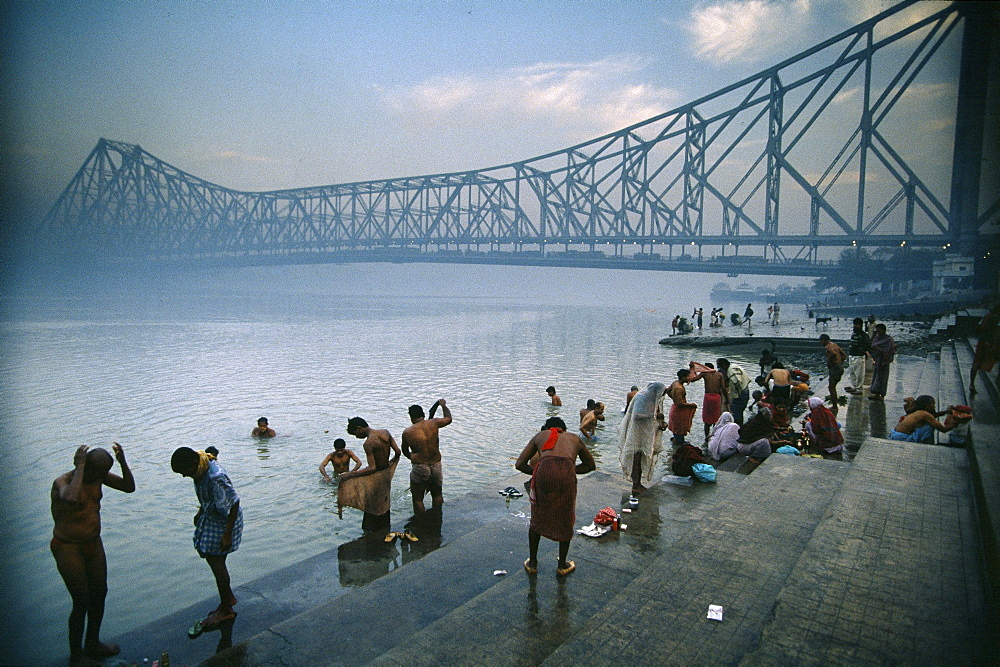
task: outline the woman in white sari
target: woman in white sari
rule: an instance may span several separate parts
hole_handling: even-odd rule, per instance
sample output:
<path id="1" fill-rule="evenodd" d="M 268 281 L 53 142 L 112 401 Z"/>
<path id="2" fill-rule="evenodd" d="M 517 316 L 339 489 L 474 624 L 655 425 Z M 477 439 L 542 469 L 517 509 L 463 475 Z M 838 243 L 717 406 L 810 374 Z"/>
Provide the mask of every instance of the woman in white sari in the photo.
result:
<path id="1" fill-rule="evenodd" d="M 651 483 L 653 476 L 653 467 L 657 457 L 662 450 L 662 434 L 666 428 L 662 407 L 666 386 L 660 382 L 652 382 L 631 400 L 620 427 L 620 460 L 623 472 L 632 480 L 634 494 L 646 490 L 641 481 Z"/>
<path id="2" fill-rule="evenodd" d="M 715 425 L 708 446 L 709 453 L 712 458 L 719 461 L 723 461 L 729 458 L 737 452 L 738 448 L 739 431 L 740 425 L 736 424 L 731 413 L 724 411 Z"/>

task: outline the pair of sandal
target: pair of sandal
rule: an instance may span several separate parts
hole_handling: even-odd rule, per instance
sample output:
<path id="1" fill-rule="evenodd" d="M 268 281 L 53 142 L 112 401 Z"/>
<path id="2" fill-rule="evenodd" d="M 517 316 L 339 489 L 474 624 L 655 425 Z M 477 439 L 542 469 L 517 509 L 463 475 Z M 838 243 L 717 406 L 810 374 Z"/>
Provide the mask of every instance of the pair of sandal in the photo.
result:
<path id="1" fill-rule="evenodd" d="M 502 496 L 510 498 L 518 498 L 524 495 L 514 487 L 507 487 L 507 488 L 498 492 Z"/>
<path id="2" fill-rule="evenodd" d="M 386 542 L 390 542 L 394 541 L 397 537 L 401 539 L 409 540 L 410 542 L 414 542 L 419 541 L 419 538 L 410 532 L 406 531 L 404 532 L 391 532 L 387 534 L 384 541 Z"/>
<path id="3" fill-rule="evenodd" d="M 217 614 L 217 612 L 213 612 L 203 621 L 197 619 L 188 631 L 188 635 L 190 639 L 195 639 L 205 632 L 216 630 L 225 623 L 234 621 L 237 616 L 237 612 L 233 611 L 232 616 L 212 622 L 211 621 Z"/>
<path id="4" fill-rule="evenodd" d="M 576 567 L 574 561 L 568 561 L 565 568 L 557 568 L 556 572 L 557 576 L 565 576 L 573 572 Z M 528 575 L 537 575 L 537 567 L 531 567 L 529 564 L 531 559 L 529 558 L 524 561 L 523 566 Z"/>

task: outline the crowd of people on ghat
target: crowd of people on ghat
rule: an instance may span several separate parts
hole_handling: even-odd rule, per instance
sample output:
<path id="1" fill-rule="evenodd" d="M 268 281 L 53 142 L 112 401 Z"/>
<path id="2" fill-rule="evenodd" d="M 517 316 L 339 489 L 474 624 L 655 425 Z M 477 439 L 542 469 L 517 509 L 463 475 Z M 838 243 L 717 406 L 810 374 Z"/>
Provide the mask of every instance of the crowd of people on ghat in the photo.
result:
<path id="1" fill-rule="evenodd" d="M 777 451 L 838 458 L 845 442 L 837 416 L 840 404 L 837 387 L 847 368 L 851 384 L 844 391 L 878 401 L 885 398 L 897 346 L 886 325 L 855 318 L 847 353 L 825 333 L 819 337 L 828 374 L 829 400 L 812 395 L 809 372 L 785 366 L 772 349 L 762 349 L 757 378 L 727 358 L 680 367 L 670 385 L 657 381 L 628 389 L 619 434 L 619 464 L 634 494 L 641 494 L 652 481 L 666 431 L 671 432 L 672 470 L 691 470 L 693 461 L 720 463 L 742 454 L 753 467 Z M 114 442 L 112 452 L 80 445 L 73 455 L 73 469 L 55 479 L 50 492 L 54 528 L 50 548 L 73 603 L 68 623 L 71 664 L 95 664 L 119 652 L 119 647 L 99 641 L 107 588 L 107 562 L 101 537 L 100 506 L 104 486 L 131 494 L 137 487 L 122 446 Z M 345 506 L 362 510 L 364 531 L 387 529 L 393 476 L 401 455 L 411 460 L 410 485 L 414 515 L 425 513 L 424 499 L 429 492 L 433 509 L 443 506 L 443 478 L 439 431 L 453 422 L 444 398 L 435 401 L 427 415 L 419 404 L 408 407 L 411 424 L 401 432 L 401 448 L 387 429 L 372 428 L 361 416 L 348 419 L 347 433 L 363 441 L 364 461 L 339 437 L 318 467 L 325 482 L 338 482 L 338 515 Z M 577 476 L 596 470 L 595 458 L 588 447 L 605 417 L 605 404 L 590 398 L 579 412 L 579 436 L 558 416 L 549 417 L 516 458 L 515 469 L 532 477 L 526 485 L 531 506 L 525 572 L 537 575 L 540 537 L 559 542 L 556 576 L 568 576 L 577 566 L 567 557 L 575 525 Z M 188 632 L 192 637 L 236 619 L 235 599 L 226 563 L 227 556 L 240 548 L 244 519 L 240 497 L 212 446 L 200 451 L 180 446 L 171 457 L 171 470 L 192 479 L 199 508 L 194 517 L 193 546 L 211 569 L 220 598 L 219 605 Z M 933 442 L 934 432 L 949 432 L 972 417 L 965 405 L 938 411 L 932 396 L 907 397 L 903 415 L 888 436 L 895 441 Z M 992 310 L 983 321 L 970 379 L 974 395 L 976 372 L 990 372 L 1000 345 L 1000 328 Z M 700 449 L 688 441 L 699 406 L 705 441 Z M 277 435 L 263 416 L 250 434 L 259 439 Z M 687 399 L 687 386 L 702 381 L 704 389 L 701 406 Z M 554 385 L 545 389 L 550 406 L 563 406 Z M 793 428 L 791 415 L 806 399 L 800 429 Z M 768 310 L 773 321 L 780 315 L 777 304 Z M 748 323 L 754 312 L 749 303 L 744 317 Z M 502 495 L 523 495 L 509 487 Z M 713 323 L 725 315 L 712 310 Z M 122 474 L 111 472 L 116 460 Z M 700 326 L 701 309 L 694 312 Z"/>

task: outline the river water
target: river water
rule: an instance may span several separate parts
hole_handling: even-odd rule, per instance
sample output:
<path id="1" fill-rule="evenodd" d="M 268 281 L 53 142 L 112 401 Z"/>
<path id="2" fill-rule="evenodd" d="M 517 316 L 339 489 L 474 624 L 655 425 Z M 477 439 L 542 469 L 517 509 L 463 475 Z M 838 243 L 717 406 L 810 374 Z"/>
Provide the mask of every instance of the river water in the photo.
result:
<path id="1" fill-rule="evenodd" d="M 593 447 L 600 469 L 617 470 L 617 426 L 628 387 L 671 378 L 691 355 L 659 344 L 675 314 L 712 306 L 708 294 L 718 275 L 560 268 L 407 264 L 331 264 L 313 266 L 221 268 L 141 276 L 122 275 L 85 278 L 22 277 L 4 290 L 0 376 L 3 428 L 3 636 L 0 663 L 38 663 L 66 656 L 66 619 L 71 603 L 48 549 L 51 532 L 48 494 L 53 478 L 71 469 L 75 447 L 123 445 L 139 486 L 131 496 L 107 489 L 102 510 L 110 587 L 103 635 L 108 638 L 215 595 L 210 570 L 193 551 L 191 518 L 197 507 L 191 481 L 170 472 L 169 458 L 176 446 L 215 447 L 242 497 L 245 519 L 244 544 L 228 561 L 235 586 L 360 536 L 361 512 L 347 509 L 343 521 L 336 517 L 336 488 L 323 482 L 316 466 L 340 436 L 363 457 L 359 443 L 344 432 L 348 417 L 359 415 L 400 439 L 408 405 L 446 398 L 455 422 L 442 432 L 446 500 L 511 475 L 514 457 L 550 414 L 561 414 L 572 429 L 588 397 L 607 403 L 608 416 Z M 394 525 L 409 516 L 408 461 L 402 460 L 393 489 Z M 279 437 L 261 442 L 249 436 L 258 416 L 267 416 Z M 565 404 L 561 412 L 548 404 L 544 387 L 554 384 Z M 700 383 L 690 388 L 689 397 L 700 402 Z M 787 305 L 782 316 L 794 320 L 797 308 Z M 753 370 L 753 359 L 732 358 Z"/>

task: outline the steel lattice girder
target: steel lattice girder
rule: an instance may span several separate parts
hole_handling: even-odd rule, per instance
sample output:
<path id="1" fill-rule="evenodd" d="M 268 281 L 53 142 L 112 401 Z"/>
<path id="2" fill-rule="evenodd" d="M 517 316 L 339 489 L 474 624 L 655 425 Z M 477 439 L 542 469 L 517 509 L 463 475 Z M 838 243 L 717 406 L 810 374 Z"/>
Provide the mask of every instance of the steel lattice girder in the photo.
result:
<path id="1" fill-rule="evenodd" d="M 914 152 L 907 140 L 926 103 L 917 98 L 939 79 L 965 14 L 954 3 L 900 31 L 882 35 L 886 20 L 912 3 L 905 2 L 846 32 L 762 72 L 680 108 L 584 144 L 517 163 L 475 171 L 256 193 L 230 190 L 185 173 L 133 145 L 101 139 L 44 220 L 41 234 L 58 244 L 90 245 L 129 254 L 247 254 L 376 246 L 417 246 L 459 244 L 679 244 L 759 246 L 779 261 L 788 259 L 783 247 L 795 248 L 794 257 L 815 257 L 816 247 L 858 245 L 938 245 L 951 240 L 957 227 L 949 212 L 947 168 Z M 986 212 L 996 218 L 997 203 L 991 203 Z"/>

